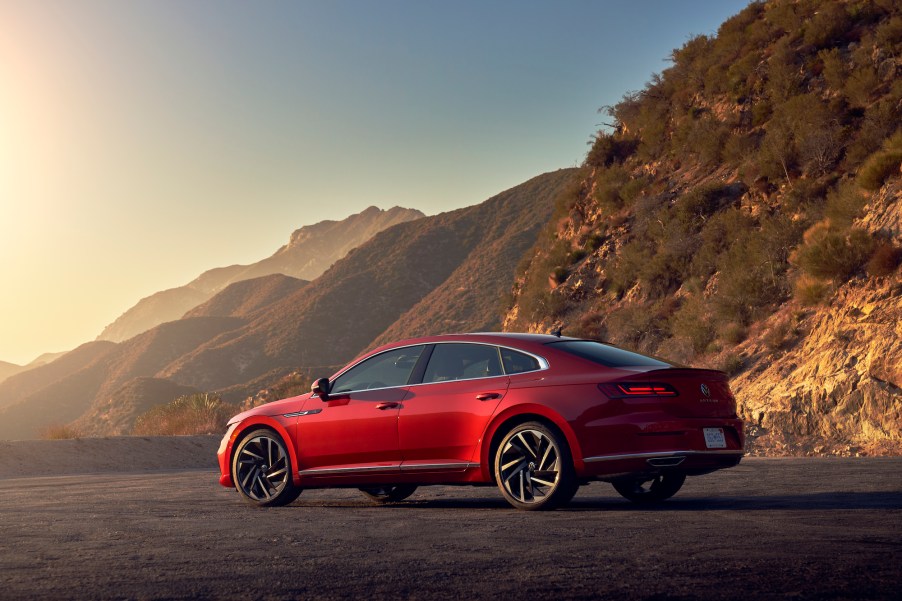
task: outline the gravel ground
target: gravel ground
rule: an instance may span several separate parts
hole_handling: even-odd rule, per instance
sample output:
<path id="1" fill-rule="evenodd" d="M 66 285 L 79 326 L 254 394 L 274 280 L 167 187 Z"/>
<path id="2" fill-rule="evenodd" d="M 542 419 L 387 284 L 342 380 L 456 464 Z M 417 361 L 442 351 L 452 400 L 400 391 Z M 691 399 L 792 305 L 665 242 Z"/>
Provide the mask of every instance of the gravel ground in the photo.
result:
<path id="1" fill-rule="evenodd" d="M 242 503 L 235 492 L 219 487 L 214 469 L 0 479 L 0 599 L 67 598 L 117 599 L 248 598 L 526 598 L 711 599 L 897 599 L 902 569 L 902 458 L 820 459 L 750 459 L 736 468 L 689 480 L 677 497 L 656 508 L 638 508 L 620 499 L 609 485 L 598 483 L 583 488 L 569 508 L 550 513 L 520 512 L 508 508 L 494 488 L 423 487 L 408 502 L 374 508 L 355 490 L 306 491 L 292 506 L 258 510 Z"/>

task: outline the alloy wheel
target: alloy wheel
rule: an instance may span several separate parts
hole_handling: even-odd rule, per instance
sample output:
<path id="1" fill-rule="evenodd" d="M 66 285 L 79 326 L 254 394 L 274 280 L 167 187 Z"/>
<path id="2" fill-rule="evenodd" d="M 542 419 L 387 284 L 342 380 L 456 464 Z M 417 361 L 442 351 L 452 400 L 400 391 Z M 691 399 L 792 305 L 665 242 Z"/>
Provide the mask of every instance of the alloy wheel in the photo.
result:
<path id="1" fill-rule="evenodd" d="M 260 502 L 268 502 L 276 498 L 286 487 L 289 481 L 289 468 L 290 462 L 286 451 L 281 441 L 268 434 L 258 434 L 244 441 L 238 450 L 235 463 L 236 467 L 235 482 L 243 493 L 252 500 Z"/>
<path id="2" fill-rule="evenodd" d="M 551 496 L 558 485 L 560 477 L 560 452 L 555 441 L 545 433 L 536 429 L 522 429 L 511 434 L 503 441 L 498 459 L 498 471 L 501 485 L 506 493 L 519 503 L 526 504 L 540 503 Z"/>

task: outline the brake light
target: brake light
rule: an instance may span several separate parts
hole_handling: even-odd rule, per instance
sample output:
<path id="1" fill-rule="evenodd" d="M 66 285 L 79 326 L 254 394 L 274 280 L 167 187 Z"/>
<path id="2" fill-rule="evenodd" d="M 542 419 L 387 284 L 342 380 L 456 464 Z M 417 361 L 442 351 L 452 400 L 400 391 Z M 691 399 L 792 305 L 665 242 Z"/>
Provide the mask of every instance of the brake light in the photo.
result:
<path id="1" fill-rule="evenodd" d="M 610 398 L 662 397 L 674 397 L 678 396 L 676 389 L 671 385 L 666 383 L 626 382 L 612 384 L 598 384 L 599 389 Z"/>

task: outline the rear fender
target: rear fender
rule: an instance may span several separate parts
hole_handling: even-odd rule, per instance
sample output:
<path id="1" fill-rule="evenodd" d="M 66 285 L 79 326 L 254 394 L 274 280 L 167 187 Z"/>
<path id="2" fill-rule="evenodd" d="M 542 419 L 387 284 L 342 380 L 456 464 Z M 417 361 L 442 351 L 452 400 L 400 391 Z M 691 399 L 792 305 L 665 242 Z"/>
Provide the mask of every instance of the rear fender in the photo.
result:
<path id="1" fill-rule="evenodd" d="M 545 406 L 534 404 L 520 404 L 508 408 L 493 417 L 480 441 L 480 466 L 483 480 L 492 481 L 492 467 L 493 459 L 490 455 L 492 441 L 498 432 L 505 428 L 508 423 L 518 418 L 525 422 L 521 417 L 541 417 L 553 423 L 564 435 L 567 441 L 577 474 L 582 473 L 584 465 L 582 459 L 582 452 L 574 431 L 566 420 L 557 413 Z"/>

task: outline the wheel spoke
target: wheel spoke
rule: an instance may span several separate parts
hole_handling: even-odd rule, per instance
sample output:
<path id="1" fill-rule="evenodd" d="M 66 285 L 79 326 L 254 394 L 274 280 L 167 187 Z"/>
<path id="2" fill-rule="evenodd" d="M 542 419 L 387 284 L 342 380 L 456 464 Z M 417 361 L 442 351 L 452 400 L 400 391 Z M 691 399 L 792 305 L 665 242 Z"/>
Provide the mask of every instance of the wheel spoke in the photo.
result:
<path id="1" fill-rule="evenodd" d="M 258 460 L 263 460 L 263 457 L 254 453 L 251 451 L 246 447 L 241 451 L 242 454 L 246 454 L 251 456 Z"/>
<path id="2" fill-rule="evenodd" d="M 537 470 L 543 470 L 545 466 L 545 462 L 546 462 L 553 448 L 551 444 L 549 443 L 542 458 L 537 467 Z"/>
<path id="3" fill-rule="evenodd" d="M 532 449 L 529 445 L 529 443 L 524 439 L 523 432 L 519 432 L 517 436 L 523 444 L 525 449 L 533 458 L 537 458 L 537 454 Z"/>
<path id="4" fill-rule="evenodd" d="M 286 472 L 287 468 L 284 467 L 276 471 L 270 471 L 270 472 L 266 474 L 266 477 L 271 480 L 273 478 L 278 475 Z"/>

